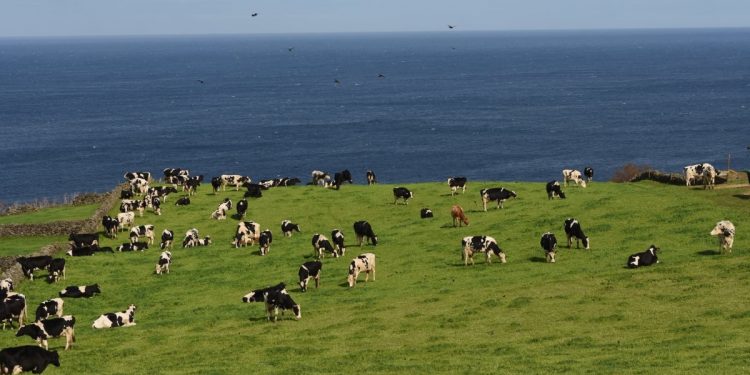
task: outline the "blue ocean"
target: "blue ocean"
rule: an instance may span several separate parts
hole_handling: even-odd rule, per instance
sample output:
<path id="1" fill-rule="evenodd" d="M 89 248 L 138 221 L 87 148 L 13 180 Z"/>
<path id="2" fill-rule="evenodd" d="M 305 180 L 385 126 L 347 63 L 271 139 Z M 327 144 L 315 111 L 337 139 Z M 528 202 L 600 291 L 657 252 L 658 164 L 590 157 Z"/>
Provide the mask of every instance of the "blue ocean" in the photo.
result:
<path id="1" fill-rule="evenodd" d="M 0 47 L 0 201 L 10 203 L 45 198 L 54 200 L 73 193 L 110 190 L 127 171 L 150 171 L 159 177 L 163 168 L 180 167 L 208 177 L 224 173 L 244 174 L 256 179 L 290 176 L 308 180 L 311 170 L 351 170 L 357 183 L 363 183 L 366 169 L 375 170 L 381 183 L 439 181 L 458 174 L 471 180 L 546 181 L 560 178 L 560 169 L 593 166 L 596 180 L 607 180 L 625 163 L 647 164 L 665 171 L 680 171 L 684 165 L 705 161 L 726 169 L 728 154 L 734 169 L 748 169 L 750 159 L 750 29 L 695 30 L 560 31 L 552 32 L 463 32 L 351 34 L 112 37 L 90 38 L 3 38 Z"/>

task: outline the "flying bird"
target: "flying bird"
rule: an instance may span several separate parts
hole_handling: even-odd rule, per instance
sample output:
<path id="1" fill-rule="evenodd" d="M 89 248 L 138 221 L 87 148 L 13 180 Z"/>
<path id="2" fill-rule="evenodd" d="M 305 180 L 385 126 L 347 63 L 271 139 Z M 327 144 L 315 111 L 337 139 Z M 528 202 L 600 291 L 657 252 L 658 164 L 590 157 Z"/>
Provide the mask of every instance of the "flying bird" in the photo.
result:
<path id="1" fill-rule="evenodd" d="M 385 78 L 385 75 L 381 74 L 378 74 L 378 78 Z"/>
<path id="2" fill-rule="evenodd" d="M 338 85 L 341 83 L 338 79 L 335 79 L 334 82 L 337 86 Z"/>
<path id="3" fill-rule="evenodd" d="M 255 12 L 251 14 L 251 17 L 255 17 L 259 15 L 257 14 L 259 13 Z"/>
<path id="4" fill-rule="evenodd" d="M 202 84 L 206 83 L 202 80 L 199 79 L 197 80 L 196 81 Z"/>
<path id="5" fill-rule="evenodd" d="M 450 29 L 454 29 L 456 27 L 453 25 L 448 25 L 449 30 Z"/>
<path id="6" fill-rule="evenodd" d="M 294 49 L 294 47 L 289 47 L 288 50 L 290 52 L 292 52 Z"/>

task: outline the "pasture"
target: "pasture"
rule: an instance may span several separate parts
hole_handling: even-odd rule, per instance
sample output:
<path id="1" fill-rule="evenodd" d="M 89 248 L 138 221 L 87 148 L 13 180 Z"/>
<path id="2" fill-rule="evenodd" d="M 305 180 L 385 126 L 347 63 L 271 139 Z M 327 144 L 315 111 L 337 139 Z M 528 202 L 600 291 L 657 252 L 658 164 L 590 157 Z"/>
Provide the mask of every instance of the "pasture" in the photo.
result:
<path id="1" fill-rule="evenodd" d="M 65 314 L 76 315 L 76 341 L 71 351 L 63 352 L 64 339 L 50 340 L 50 348 L 60 350 L 62 367 L 46 370 L 54 374 L 135 374 L 358 373 L 740 373 L 750 371 L 750 311 L 749 232 L 750 203 L 741 189 L 704 190 L 646 182 L 620 184 L 593 182 L 588 188 L 564 187 L 568 199 L 548 201 L 543 183 L 469 181 L 467 192 L 452 197 L 446 183 L 404 184 L 415 193 L 408 205 L 393 205 L 392 185 L 345 185 L 338 191 L 309 186 L 271 188 L 259 199 L 250 198 L 247 218 L 274 232 L 270 255 L 260 257 L 257 246 L 236 249 L 230 245 L 238 220 L 209 220 L 210 214 L 226 196 L 236 204 L 244 192 L 231 190 L 214 194 L 205 182 L 189 207 L 174 207 L 178 194 L 171 194 L 158 217 L 148 210 L 135 223 L 156 225 L 156 245 L 142 253 L 99 253 L 91 257 L 67 257 L 67 279 L 51 285 L 40 280 L 19 282 L 17 290 L 27 296 L 31 318 L 37 305 L 68 285 L 99 284 L 103 294 L 90 299 L 66 299 Z M 348 247 L 344 258 L 324 258 L 320 288 L 301 293 L 297 284 L 298 265 L 313 259 L 310 239 L 315 232 L 329 236 L 334 227 L 343 230 Z M 250 290 L 285 281 L 290 295 L 301 305 L 302 319 L 296 322 L 289 312 L 278 323 L 267 323 L 262 303 L 243 304 L 240 298 Z M 470 235 L 493 235 L 508 257 L 508 264 L 485 264 L 481 255 L 474 266 L 464 266 L 460 254 L 461 237 Z M 376 281 L 364 282 L 364 274 L 352 290 L 346 284 L 348 261 L 362 251 L 377 254 Z M 136 326 L 96 331 L 89 326 L 103 312 L 123 311 L 131 303 L 137 304 Z M 158 238 L 165 227 L 174 230 L 176 239 L 170 275 L 153 274 L 159 253 Z M 515 190 L 519 197 L 505 202 L 505 209 L 481 212 L 480 188 L 499 186 Z M 717 239 L 707 235 L 717 221 L 731 219 L 738 230 L 732 255 L 719 255 Z M 563 220 L 575 216 L 591 240 L 591 250 L 566 248 Z M 653 243 L 661 248 L 661 264 L 634 270 L 624 268 L 627 255 L 644 250 Z M 356 248 L 352 222 L 367 219 L 379 237 L 379 245 Z M 546 263 L 538 239 L 547 231 L 555 232 L 560 248 L 555 265 Z M 183 233 L 193 227 L 214 240 L 213 246 L 181 249 Z M 460 203 L 470 221 L 469 227 L 453 228 L 449 208 Z M 29 338 L 14 338 L 14 330 L 0 332 L 0 347 L 34 344 Z M 303 231 L 285 239 L 278 228 L 284 218 L 300 224 Z M 126 231 L 117 240 L 103 239 L 104 247 L 128 241 Z M 432 208 L 434 219 L 419 219 L 420 208 Z"/>

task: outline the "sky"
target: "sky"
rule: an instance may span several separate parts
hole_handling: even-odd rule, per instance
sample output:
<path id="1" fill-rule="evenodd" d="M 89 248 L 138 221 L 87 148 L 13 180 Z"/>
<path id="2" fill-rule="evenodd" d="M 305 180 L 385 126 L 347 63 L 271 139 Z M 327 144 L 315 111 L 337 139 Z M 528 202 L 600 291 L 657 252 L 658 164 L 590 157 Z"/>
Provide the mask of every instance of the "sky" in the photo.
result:
<path id="1" fill-rule="evenodd" d="M 394 32 L 447 30 L 450 23 L 458 31 L 503 30 L 532 30 L 670 28 L 750 27 L 750 0 L 256 0 L 0 0 L 0 37 L 34 36 L 232 34 L 359 32 Z"/>

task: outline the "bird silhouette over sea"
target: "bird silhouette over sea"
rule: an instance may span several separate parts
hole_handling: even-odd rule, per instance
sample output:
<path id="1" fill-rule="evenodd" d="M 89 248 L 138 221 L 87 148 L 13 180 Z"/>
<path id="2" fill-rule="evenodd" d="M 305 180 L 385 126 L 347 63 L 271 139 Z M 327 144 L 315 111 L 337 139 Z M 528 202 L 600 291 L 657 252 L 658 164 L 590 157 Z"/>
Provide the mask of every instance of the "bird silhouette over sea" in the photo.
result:
<path id="1" fill-rule="evenodd" d="M 337 86 L 338 85 L 341 83 L 338 79 L 335 79 L 334 82 Z"/>
<path id="2" fill-rule="evenodd" d="M 450 25 L 449 23 L 448 27 L 449 29 L 453 29 L 456 27 L 454 25 Z"/>
<path id="3" fill-rule="evenodd" d="M 377 74 L 379 75 L 376 77 L 381 78 L 385 78 L 385 75 L 381 74 Z"/>
<path id="4" fill-rule="evenodd" d="M 199 79 L 197 80 L 196 81 L 202 84 L 206 83 L 202 80 Z"/>
<path id="5" fill-rule="evenodd" d="M 253 12 L 251 15 L 251 17 L 255 17 L 259 15 L 258 14 L 257 12 Z"/>

